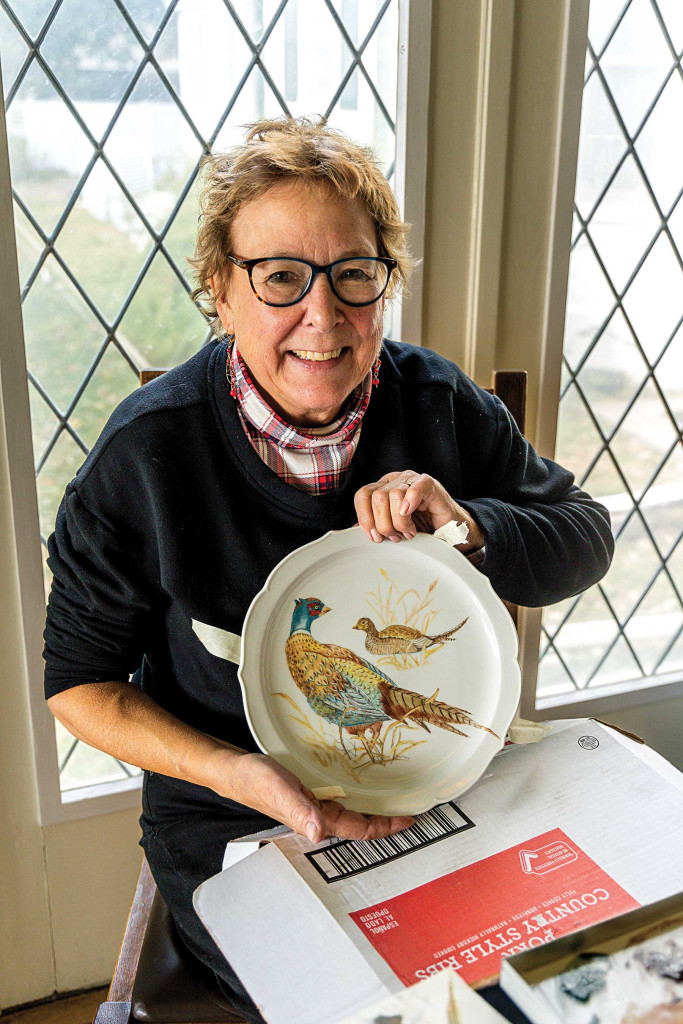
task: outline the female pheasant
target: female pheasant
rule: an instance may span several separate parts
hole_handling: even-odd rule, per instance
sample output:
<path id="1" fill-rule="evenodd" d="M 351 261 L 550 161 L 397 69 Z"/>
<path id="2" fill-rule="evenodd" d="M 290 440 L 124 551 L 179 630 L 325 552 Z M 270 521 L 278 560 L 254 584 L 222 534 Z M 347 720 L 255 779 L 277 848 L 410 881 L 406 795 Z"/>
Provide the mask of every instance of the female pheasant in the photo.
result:
<path id="1" fill-rule="evenodd" d="M 429 732 L 429 726 L 433 725 L 465 737 L 469 735 L 456 726 L 464 725 L 482 729 L 499 739 L 492 730 L 478 723 L 464 710 L 397 686 L 386 674 L 350 650 L 337 645 L 321 643 L 312 636 L 311 627 L 314 620 L 330 611 L 318 597 L 295 600 L 290 634 L 285 644 L 286 659 L 291 675 L 313 711 L 329 722 L 350 733 L 363 738 L 366 730 L 371 729 L 373 744 L 384 721 L 408 719 Z"/>
<path id="2" fill-rule="evenodd" d="M 393 623 L 379 632 L 371 618 L 361 617 L 353 628 L 366 632 L 365 647 L 368 652 L 378 655 L 401 654 L 412 654 L 455 639 L 452 635 L 464 626 L 469 619 L 465 619 L 452 629 L 433 636 L 425 634 L 412 627 Z"/>

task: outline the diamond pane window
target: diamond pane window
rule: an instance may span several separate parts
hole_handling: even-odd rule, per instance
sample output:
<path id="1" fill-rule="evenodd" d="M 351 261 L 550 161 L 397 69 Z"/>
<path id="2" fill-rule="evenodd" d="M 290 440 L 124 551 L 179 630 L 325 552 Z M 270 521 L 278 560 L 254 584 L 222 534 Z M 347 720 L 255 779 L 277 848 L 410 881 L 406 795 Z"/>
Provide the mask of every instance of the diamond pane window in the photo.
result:
<path id="1" fill-rule="evenodd" d="M 658 0 L 591 0 L 579 151 L 556 457 L 610 510 L 617 546 L 613 565 L 601 584 L 544 612 L 538 695 L 558 703 L 578 693 L 588 698 L 606 686 L 628 687 L 683 677 L 683 232 L 683 94 L 681 4 Z"/>
<path id="2" fill-rule="evenodd" d="M 42 544 L 51 530 L 60 497 L 115 405 L 137 385 L 139 370 L 150 365 L 170 366 L 185 360 L 209 338 L 205 321 L 189 297 L 193 284 L 185 258 L 192 253 L 197 221 L 197 173 L 203 155 L 241 141 L 244 125 L 265 116 L 321 114 L 354 139 L 374 147 L 391 181 L 394 166 L 398 51 L 398 0 L 0 0 L 0 42 L 20 271 Z M 79 743 L 58 727 L 57 742 L 62 790 L 129 777 L 139 771 Z"/>

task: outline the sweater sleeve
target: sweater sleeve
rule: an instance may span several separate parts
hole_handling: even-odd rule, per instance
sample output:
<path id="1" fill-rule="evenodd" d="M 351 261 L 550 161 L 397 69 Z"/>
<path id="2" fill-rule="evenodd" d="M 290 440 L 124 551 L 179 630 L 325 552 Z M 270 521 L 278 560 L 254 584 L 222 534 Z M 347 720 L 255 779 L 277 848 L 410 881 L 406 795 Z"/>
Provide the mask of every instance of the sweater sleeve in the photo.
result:
<path id="1" fill-rule="evenodd" d="M 123 534 L 112 529 L 87 508 L 73 485 L 69 485 L 58 513 L 55 530 L 48 542 L 49 555 L 48 564 L 54 577 L 48 604 L 44 656 L 46 663 L 45 688 L 46 698 L 82 683 L 125 680 L 140 666 L 144 649 L 144 639 L 152 605 L 152 596 L 136 570 L 135 557 Z"/>
<path id="2" fill-rule="evenodd" d="M 583 591 L 602 578 L 609 566 L 615 548 L 607 510 L 574 484 L 574 475 L 551 460 L 540 457 L 519 431 L 505 406 L 497 400 L 495 436 L 479 479 L 479 496 L 459 501 L 480 526 L 486 542 L 486 554 L 481 568 L 501 597 L 517 604 L 534 607 L 548 605 Z"/>

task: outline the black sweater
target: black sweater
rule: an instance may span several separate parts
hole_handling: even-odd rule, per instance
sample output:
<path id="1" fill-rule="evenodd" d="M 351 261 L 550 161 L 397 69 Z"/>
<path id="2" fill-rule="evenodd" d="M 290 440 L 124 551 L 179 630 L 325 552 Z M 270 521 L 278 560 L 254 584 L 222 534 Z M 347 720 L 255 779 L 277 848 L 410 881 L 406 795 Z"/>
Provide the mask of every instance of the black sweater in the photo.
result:
<path id="1" fill-rule="evenodd" d="M 239 635 L 248 606 L 275 565 L 294 548 L 354 523 L 354 491 L 390 471 L 409 469 L 434 475 L 479 524 L 487 541 L 483 570 L 500 596 L 522 605 L 545 605 L 579 592 L 598 580 L 608 568 L 613 546 L 607 511 L 574 486 L 571 474 L 553 462 L 540 458 L 519 432 L 502 403 L 473 384 L 456 366 L 430 351 L 386 341 L 380 381 L 365 415 L 358 448 L 341 488 L 320 496 L 306 494 L 281 481 L 258 457 L 243 430 L 226 384 L 226 342 L 213 342 L 188 361 L 131 395 L 118 407 L 77 476 L 67 488 L 49 547 L 53 583 L 45 635 L 47 697 L 81 683 L 128 679 L 144 659 L 141 686 L 159 704 L 189 724 L 248 749 L 257 749 L 246 724 L 235 666 L 209 653 L 191 629 L 192 618 Z"/>

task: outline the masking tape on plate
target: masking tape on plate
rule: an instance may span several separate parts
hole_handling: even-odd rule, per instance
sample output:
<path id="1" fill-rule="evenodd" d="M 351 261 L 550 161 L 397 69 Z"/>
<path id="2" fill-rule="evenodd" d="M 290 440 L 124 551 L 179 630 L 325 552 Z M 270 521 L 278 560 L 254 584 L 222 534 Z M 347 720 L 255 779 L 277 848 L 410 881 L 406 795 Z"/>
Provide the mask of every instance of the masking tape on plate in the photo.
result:
<path id="1" fill-rule="evenodd" d="M 224 660 L 239 664 L 241 649 L 241 637 L 226 630 L 192 619 L 192 628 L 195 634 L 210 653 Z"/>
<path id="2" fill-rule="evenodd" d="M 434 537 L 443 540 L 450 545 L 455 546 L 466 542 L 469 534 L 469 527 L 465 521 L 459 522 L 452 521 L 437 529 L 434 533 Z"/>
<path id="3" fill-rule="evenodd" d="M 552 724 L 545 722 L 535 722 L 516 717 L 511 722 L 508 732 L 508 738 L 512 744 L 521 744 L 536 743 L 545 737 L 554 727 Z"/>
<path id="4" fill-rule="evenodd" d="M 318 787 L 311 790 L 315 798 L 321 801 L 327 800 L 342 799 L 348 795 L 342 787 L 337 785 L 330 785 L 332 786 Z"/>

